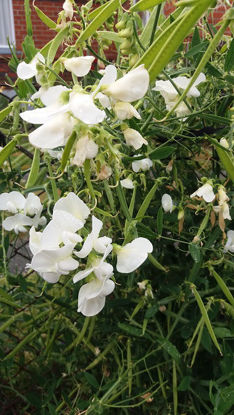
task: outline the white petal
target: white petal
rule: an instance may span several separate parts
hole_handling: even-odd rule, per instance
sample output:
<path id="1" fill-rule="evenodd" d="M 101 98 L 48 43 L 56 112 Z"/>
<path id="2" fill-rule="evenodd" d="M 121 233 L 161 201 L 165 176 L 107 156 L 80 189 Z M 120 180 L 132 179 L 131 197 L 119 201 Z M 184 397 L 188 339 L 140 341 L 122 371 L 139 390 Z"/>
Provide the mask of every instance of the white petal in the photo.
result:
<path id="1" fill-rule="evenodd" d="M 42 249 L 41 238 L 42 240 L 42 232 L 36 232 L 34 227 L 33 226 L 30 230 L 29 235 L 29 247 L 33 255 L 34 255 Z"/>
<path id="2" fill-rule="evenodd" d="M 53 213 L 53 219 L 63 232 L 65 231 L 74 233 L 83 228 L 84 224 L 84 220 L 82 220 L 76 217 L 72 214 L 64 210 L 60 210 L 56 208 Z"/>
<path id="3" fill-rule="evenodd" d="M 17 75 L 19 78 L 24 80 L 29 79 L 36 75 L 37 72 L 35 67 L 30 64 L 27 64 L 27 63 L 23 61 L 17 67 Z"/>
<path id="4" fill-rule="evenodd" d="M 60 117 L 60 114 L 67 112 L 69 110 L 69 106 L 67 105 L 58 105 L 58 103 L 54 103 L 56 104 L 47 107 L 34 109 L 35 110 L 31 110 L 20 113 L 20 117 L 25 121 L 32 124 L 43 124 L 47 122 L 53 117 L 57 115 Z"/>
<path id="5" fill-rule="evenodd" d="M 24 227 L 27 226 L 32 226 L 32 219 L 23 214 L 19 214 L 21 213 L 8 217 L 4 220 L 2 224 L 4 229 L 8 231 L 14 230 L 16 233 L 21 232 L 25 232 L 28 230 Z"/>
<path id="6" fill-rule="evenodd" d="M 132 168 L 134 172 L 139 172 L 140 170 L 145 171 L 150 169 L 153 165 L 152 160 L 148 159 L 149 158 L 145 158 L 141 160 L 137 160 L 133 162 L 132 163 Z"/>
<path id="7" fill-rule="evenodd" d="M 136 117 L 137 119 L 141 119 L 141 117 L 139 113 L 137 111 L 130 103 L 124 102 L 118 102 L 114 105 L 113 109 L 116 115 L 119 120 L 132 119 L 130 118 Z"/>
<path id="8" fill-rule="evenodd" d="M 39 272 L 39 275 L 46 281 L 50 283 L 54 283 L 53 284 L 58 282 L 61 275 L 61 273 L 57 272 Z"/>
<path id="9" fill-rule="evenodd" d="M 63 275 L 63 273 L 67 273 L 66 274 L 78 268 L 79 264 L 79 262 L 71 257 L 69 257 L 61 261 L 59 261 L 58 266 L 59 273 L 60 271 Z"/>
<path id="10" fill-rule="evenodd" d="M 109 278 L 113 275 L 113 267 L 111 264 L 104 262 L 100 261 L 100 264 L 94 268 L 94 272 L 96 276 L 99 280 L 101 280 L 105 279 L 105 280 Z"/>
<path id="11" fill-rule="evenodd" d="M 198 188 L 196 192 L 189 196 L 192 198 L 196 196 L 201 197 L 208 203 L 213 201 L 215 197 L 212 186 L 208 183 L 205 184 L 199 188 Z"/>
<path id="12" fill-rule="evenodd" d="M 2 193 L 0 196 L 0 210 L 7 211 L 13 213 L 17 213 L 17 211 L 22 210 L 23 210 L 25 203 L 26 199 L 25 198 L 21 193 L 16 191 L 13 191 L 9 193 Z"/>
<path id="13" fill-rule="evenodd" d="M 87 75 L 91 68 L 92 64 L 95 59 L 95 57 L 91 56 L 83 56 L 81 57 L 77 57 L 69 58 L 64 60 L 64 65 L 67 70 L 74 73 L 75 75 L 79 77 Z"/>
<path id="14" fill-rule="evenodd" d="M 72 259 L 71 256 L 73 249 L 73 245 L 68 245 L 52 250 L 44 250 L 40 251 L 32 258 L 31 267 L 36 271 L 40 273 L 43 272 L 59 272 L 62 276 L 62 274 L 66 275 L 71 271 L 77 268 L 79 264 L 78 261 L 74 260 L 70 261 Z M 60 270 L 59 267 L 59 263 L 63 264 L 66 269 Z M 70 269 L 69 267 L 70 264 Z"/>
<path id="15" fill-rule="evenodd" d="M 105 108 L 111 109 L 111 103 L 109 98 L 105 95 L 100 92 L 94 97 L 99 100 L 100 104 Z"/>
<path id="16" fill-rule="evenodd" d="M 24 214 L 32 216 L 42 211 L 42 206 L 39 197 L 33 193 L 29 193 L 26 200 L 24 208 Z"/>
<path id="17" fill-rule="evenodd" d="M 94 268 L 88 268 L 83 271 L 78 272 L 73 278 L 73 283 L 76 283 L 81 280 L 85 278 L 93 272 Z"/>
<path id="18" fill-rule="evenodd" d="M 67 114 L 57 114 L 52 117 L 44 124 L 29 134 L 29 140 L 32 145 L 37 148 L 48 149 L 52 149 L 60 146 L 64 146 L 72 132 L 74 125 L 74 119 Z"/>
<path id="19" fill-rule="evenodd" d="M 92 316 L 96 315 L 104 308 L 105 302 L 105 296 L 97 296 L 93 298 L 89 299 L 89 292 L 92 291 L 93 287 L 89 285 L 91 285 L 91 283 L 89 283 L 82 286 L 79 292 L 78 299 L 78 309 L 77 311 L 82 313 L 85 316 Z"/>
<path id="20" fill-rule="evenodd" d="M 97 92 L 97 90 L 99 90 L 102 85 L 107 85 L 111 84 L 115 82 L 117 78 L 117 70 L 115 66 L 113 65 L 107 65 L 104 71 L 104 75 L 100 81 L 95 92 Z"/>
<path id="21" fill-rule="evenodd" d="M 117 253 L 117 265 L 116 267 L 118 272 L 123 273 L 128 273 L 132 272 L 138 268 L 147 258 L 149 253 L 152 253 L 153 247 L 151 243 L 148 239 L 144 238 L 137 238 L 128 244 L 123 247 L 121 247 Z"/>
<path id="22" fill-rule="evenodd" d="M 232 220 L 231 215 L 230 217 L 229 207 L 227 202 L 224 202 L 222 207 L 223 213 L 223 218 L 225 219 Z"/>
<path id="23" fill-rule="evenodd" d="M 92 96 L 86 94 L 76 93 L 72 92 L 70 96 L 70 108 L 76 118 L 77 118 L 86 124 L 91 124 L 89 125 L 97 124 L 103 121 L 106 116 L 105 111 L 98 109 L 94 104 Z"/>
<path id="24" fill-rule="evenodd" d="M 148 89 L 149 83 L 149 76 L 148 72 L 144 67 L 144 65 L 140 65 L 140 66 L 132 70 L 120 79 L 113 83 L 108 86 L 103 92 L 117 100 L 127 102 L 132 102 L 142 98 L 146 93 Z"/>
<path id="25" fill-rule="evenodd" d="M 171 214 L 173 207 L 173 202 L 171 196 L 168 194 L 164 194 L 162 197 L 161 203 L 162 201 L 162 206 L 165 212 L 170 212 Z"/>
<path id="26" fill-rule="evenodd" d="M 78 166 L 82 166 L 85 160 L 95 158 L 98 152 L 98 147 L 96 143 L 87 136 L 84 136 L 79 139 L 76 146 L 76 152 L 74 157 L 72 161 L 72 164 L 74 164 Z"/>
<path id="27" fill-rule="evenodd" d="M 69 90 L 68 88 L 62 85 L 55 85 L 57 86 L 53 86 L 47 89 L 43 89 L 43 90 L 41 93 L 40 100 L 41 98 L 42 103 L 46 106 L 54 105 L 56 103 L 54 102 L 59 102 L 60 97 L 62 93 Z"/>
<path id="28" fill-rule="evenodd" d="M 234 253 L 234 232 L 233 230 L 229 230 L 227 233 L 227 241 L 224 247 L 224 252 L 231 251 L 229 252 Z"/>
<path id="29" fill-rule="evenodd" d="M 91 251 L 92 251 L 95 240 L 97 239 L 101 229 L 102 229 L 103 223 L 98 219 L 94 216 L 92 216 L 92 231 L 87 237 L 82 248 L 78 253 L 77 251 L 77 256 L 80 258 L 84 258 L 88 256 Z"/>
<path id="30" fill-rule="evenodd" d="M 73 16 L 73 6 L 71 0 L 65 0 L 63 4 L 63 8 L 65 13 L 65 17 L 69 18 L 71 20 Z"/>
<path id="31" fill-rule="evenodd" d="M 148 143 L 141 135 L 138 131 L 131 128 L 128 128 L 123 131 L 123 132 L 127 145 L 129 145 L 133 147 L 136 150 L 140 149 L 144 144 L 147 145 Z"/>
<path id="32" fill-rule="evenodd" d="M 112 239 L 108 237 L 105 236 L 103 237 L 98 238 L 94 241 L 93 246 L 96 252 L 103 254 L 106 252 L 106 248 L 112 243 Z"/>
<path id="33" fill-rule="evenodd" d="M 57 210 L 64 211 L 71 214 L 72 215 L 77 219 L 78 219 L 84 223 L 85 223 L 86 218 L 90 215 L 90 210 L 87 206 L 75 193 L 71 192 L 67 195 L 67 196 L 62 198 L 57 201 L 54 207 L 54 211 Z"/>
<path id="34" fill-rule="evenodd" d="M 120 183 L 122 187 L 129 189 L 134 189 L 134 185 L 132 180 L 128 178 L 125 179 L 121 180 L 120 179 Z"/>

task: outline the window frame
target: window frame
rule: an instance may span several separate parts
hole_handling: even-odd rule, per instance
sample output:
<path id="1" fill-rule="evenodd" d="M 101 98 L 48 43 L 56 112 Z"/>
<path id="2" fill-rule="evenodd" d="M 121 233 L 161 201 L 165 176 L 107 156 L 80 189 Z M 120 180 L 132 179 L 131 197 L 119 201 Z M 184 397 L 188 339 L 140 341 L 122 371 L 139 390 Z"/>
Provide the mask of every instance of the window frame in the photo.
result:
<path id="1" fill-rule="evenodd" d="M 11 44 L 15 44 L 15 39 L 16 41 L 15 34 L 14 17 L 12 0 L 3 0 L 3 4 L 1 6 L 3 12 L 3 8 L 4 10 L 4 14 L 2 11 L 2 13 L 3 19 L 6 15 L 7 17 L 7 31 L 5 40 L 4 44 L 4 39 L 0 39 L 0 50 L 0 54 L 9 54 L 10 50 L 7 41 L 8 37 Z M 1 42 L 2 40 L 3 42 L 2 44 Z"/>

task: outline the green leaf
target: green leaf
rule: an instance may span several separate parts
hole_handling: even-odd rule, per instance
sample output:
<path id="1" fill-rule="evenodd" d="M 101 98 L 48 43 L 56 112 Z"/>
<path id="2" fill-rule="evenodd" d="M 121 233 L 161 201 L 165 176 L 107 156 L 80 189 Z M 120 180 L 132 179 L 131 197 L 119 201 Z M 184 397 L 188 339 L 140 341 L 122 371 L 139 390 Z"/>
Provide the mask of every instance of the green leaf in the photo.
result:
<path id="1" fill-rule="evenodd" d="M 198 245 L 199 244 L 194 243 L 190 243 L 189 246 L 189 251 L 194 261 L 194 262 L 199 263 L 201 257 L 200 248 Z"/>
<path id="2" fill-rule="evenodd" d="M 142 337 L 150 339 L 152 338 L 146 333 L 145 332 L 143 336 L 142 330 L 127 324 L 123 323 L 118 323 L 118 327 L 125 332 L 130 335 L 136 337 Z"/>
<path id="3" fill-rule="evenodd" d="M 186 52 L 184 56 L 187 58 L 192 57 L 199 53 L 204 52 L 207 48 L 209 44 L 209 43 L 208 39 L 207 41 L 204 41 L 198 44 L 193 47 L 192 47 Z"/>
<path id="4" fill-rule="evenodd" d="M 26 35 L 22 44 L 22 47 L 27 60 L 30 62 L 33 59 L 37 52 L 37 50 L 35 46 L 34 41 L 32 37 L 33 36 Z"/>
<path id="5" fill-rule="evenodd" d="M 144 11 L 154 7 L 155 6 L 160 4 L 164 2 L 166 0 L 139 0 L 135 5 L 130 8 L 130 11 Z"/>
<path id="6" fill-rule="evenodd" d="M 230 178 L 234 183 L 234 163 L 228 153 L 217 146 L 216 147 L 216 151 L 222 164 Z"/>
<path id="7" fill-rule="evenodd" d="M 220 390 L 217 398 L 214 410 L 214 415 L 225 415 L 229 409 L 233 408 L 234 404 L 234 390 L 233 385 L 230 385 Z M 231 415 L 231 412 L 228 414 Z"/>
<path id="8" fill-rule="evenodd" d="M 149 153 L 149 158 L 154 160 L 158 159 L 159 160 L 164 159 L 168 157 L 174 152 L 175 152 L 176 148 L 172 146 L 163 146 L 156 149 Z"/>
<path id="9" fill-rule="evenodd" d="M 91 374 L 87 372 L 85 372 L 84 375 L 88 383 L 96 389 L 99 389 L 99 384 L 96 378 Z"/>
<path id="10" fill-rule="evenodd" d="M 157 217 L 157 230 L 159 235 L 163 234 L 162 233 L 163 227 L 163 210 L 161 206 L 158 210 Z"/>
<path id="11" fill-rule="evenodd" d="M 157 180 L 150 190 L 143 201 L 136 216 L 136 220 L 140 222 L 141 221 L 142 221 L 147 210 L 153 198 L 158 187 L 158 183 Z"/>
<path id="12" fill-rule="evenodd" d="M 45 25 L 51 29 L 56 29 L 57 25 L 55 22 L 46 15 L 45 15 L 43 11 L 41 11 L 38 7 L 34 5 L 34 8 L 37 14 L 40 19 Z"/>
<path id="13" fill-rule="evenodd" d="M 145 314 L 145 319 L 149 319 L 153 317 L 155 317 L 153 316 L 157 313 L 158 309 L 158 305 L 156 305 L 158 304 L 154 305 L 148 308 Z"/>
<path id="14" fill-rule="evenodd" d="M 66 28 L 61 29 L 57 34 L 50 45 L 50 46 L 47 57 L 47 65 L 50 65 L 53 61 L 59 47 L 63 41 L 67 36 L 69 32 L 69 28 L 68 27 L 64 27 Z"/>
<path id="15" fill-rule="evenodd" d="M 110 41 L 116 42 L 117 43 L 121 43 L 123 39 L 122 38 L 118 36 L 118 34 L 114 32 L 102 31 L 97 31 L 97 35 L 101 37 L 102 39 L 106 39 Z"/>
<path id="16" fill-rule="evenodd" d="M 224 327 L 215 327 L 214 330 L 215 335 L 219 338 L 224 338 L 231 337 L 229 338 L 233 337 L 231 331 L 228 329 Z"/>
<path id="17" fill-rule="evenodd" d="M 160 343 L 163 349 L 177 362 L 180 360 L 181 356 L 178 350 L 175 345 L 174 345 L 169 341 L 166 339 L 162 339 L 162 341 Z"/>
<path id="18" fill-rule="evenodd" d="M 4 303 L 12 306 L 18 308 L 19 306 L 12 298 L 4 289 L 0 288 L 0 303 L 2 302 Z"/>
<path id="19" fill-rule="evenodd" d="M 192 377 L 188 375 L 186 376 L 184 376 L 181 381 L 178 387 L 178 391 L 187 391 L 189 388 L 191 383 Z"/>
<path id="20" fill-rule="evenodd" d="M 75 141 L 77 137 L 76 131 L 73 131 L 66 144 L 62 155 L 61 163 L 60 168 L 62 172 L 63 172 L 67 164 L 68 159 Z"/>
<path id="21" fill-rule="evenodd" d="M 227 72 L 229 72 L 233 70 L 234 68 L 234 39 L 232 39 L 228 52 L 226 56 L 224 67 L 224 70 Z"/>
<path id="22" fill-rule="evenodd" d="M 17 140 L 13 139 L 1 150 L 0 155 L 0 168 L 4 162 L 10 155 L 13 151 L 15 147 L 17 144 Z"/>
<path id="23" fill-rule="evenodd" d="M 76 43 L 76 46 L 80 43 L 85 41 L 93 35 L 97 30 L 113 13 L 119 6 L 119 0 L 110 0 L 104 7 L 98 8 L 101 9 L 98 14 L 94 17 L 92 21 L 85 29 L 81 34 Z M 123 3 L 127 0 L 121 0 L 121 3 Z"/>
<path id="24" fill-rule="evenodd" d="M 197 25 L 194 30 L 193 37 L 192 36 L 191 46 L 192 48 L 197 45 L 201 43 L 201 41 L 199 31 Z"/>
<path id="25" fill-rule="evenodd" d="M 26 183 L 25 188 L 27 189 L 33 186 L 36 182 L 38 177 L 40 165 L 40 149 L 37 149 L 37 147 L 34 151 L 34 155 L 32 163 L 30 172 Z"/>
<path id="26" fill-rule="evenodd" d="M 9 106 L 0 111 L 0 122 L 2 122 L 9 114 L 12 110 L 12 106 L 10 104 Z"/>

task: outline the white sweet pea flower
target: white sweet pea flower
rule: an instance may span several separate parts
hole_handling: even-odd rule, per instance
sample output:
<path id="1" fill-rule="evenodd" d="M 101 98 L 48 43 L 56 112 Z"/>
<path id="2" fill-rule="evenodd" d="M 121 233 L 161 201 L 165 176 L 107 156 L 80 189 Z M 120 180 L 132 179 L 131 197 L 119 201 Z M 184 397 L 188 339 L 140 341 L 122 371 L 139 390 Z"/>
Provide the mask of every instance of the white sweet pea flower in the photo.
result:
<path id="1" fill-rule="evenodd" d="M 82 313 L 85 316 L 92 316 L 96 315 L 104 308 L 105 304 L 106 296 L 112 293 L 115 287 L 115 283 L 111 280 L 107 279 L 100 280 L 96 278 L 81 287 L 79 291 L 78 298 L 78 307 L 77 311 Z"/>
<path id="2" fill-rule="evenodd" d="M 63 9 L 65 13 L 65 17 L 70 19 L 70 21 L 73 17 L 74 10 L 73 9 L 73 4 L 72 0 L 65 0 L 63 4 Z"/>
<path id="3" fill-rule="evenodd" d="M 131 102 L 141 99 L 146 93 L 148 89 L 149 83 L 149 76 L 148 72 L 145 68 L 144 65 L 140 65 L 140 66 L 130 71 L 120 79 L 114 82 L 108 84 L 108 79 L 106 78 L 102 83 L 103 87 L 102 90 L 103 93 L 118 101 Z M 106 87 L 103 86 L 107 85 Z"/>
<path id="4" fill-rule="evenodd" d="M 42 149 L 51 149 L 65 145 L 72 132 L 76 122 L 73 117 L 72 117 L 67 113 L 58 113 L 52 117 L 46 122 L 38 128 L 29 134 L 29 141 L 34 147 Z"/>
<path id="5" fill-rule="evenodd" d="M 76 152 L 74 157 L 72 161 L 72 164 L 79 166 L 84 166 L 83 165 L 86 159 L 91 159 L 95 158 L 98 152 L 98 145 L 91 139 L 86 135 L 87 136 L 82 137 L 77 141 L 76 148 Z"/>
<path id="6" fill-rule="evenodd" d="M 120 183 L 123 188 L 130 189 L 134 189 L 134 185 L 132 180 L 129 178 L 125 178 L 127 179 L 120 180 Z"/>
<path id="7" fill-rule="evenodd" d="M 192 194 L 189 196 L 192 198 L 196 196 L 201 197 L 208 203 L 212 202 L 215 198 L 215 194 L 214 194 L 212 186 L 208 183 L 205 184 L 199 188 Z"/>
<path id="8" fill-rule="evenodd" d="M 130 243 L 122 247 L 117 247 L 117 265 L 116 267 L 118 272 L 123 273 L 128 273 L 132 272 L 138 268 L 147 258 L 149 253 L 153 252 L 153 247 L 151 243 L 148 239 L 139 237 L 135 239 Z"/>
<path id="9" fill-rule="evenodd" d="M 153 165 L 152 160 L 149 159 L 149 158 L 145 158 L 143 159 L 134 161 L 133 163 L 132 161 L 132 168 L 135 173 L 139 172 L 140 170 L 145 171 L 149 170 Z M 137 155 L 140 156 L 140 154 Z"/>
<path id="10" fill-rule="evenodd" d="M 173 209 L 173 202 L 171 196 L 169 194 L 165 194 L 162 196 L 161 203 L 162 201 L 162 206 L 165 212 L 169 212 L 171 213 Z"/>
<path id="11" fill-rule="evenodd" d="M 86 220 L 90 213 L 90 210 L 84 202 L 74 193 L 70 192 L 67 196 L 59 199 L 55 204 L 53 212 L 53 219 L 56 219 L 62 223 L 68 222 L 76 231 L 80 229 L 84 226 Z"/>
<path id="12" fill-rule="evenodd" d="M 124 137 L 126 141 L 126 144 L 133 147 L 136 150 L 140 149 L 144 144 L 147 145 L 148 143 L 137 130 L 130 128 L 128 128 L 123 131 Z"/>
<path id="13" fill-rule="evenodd" d="M 24 208 L 26 201 L 25 197 L 19 192 L 17 191 L 13 191 L 9 193 L 2 193 L 0 196 L 0 210 L 5 211 L 7 211 L 14 214 L 15 213 L 24 209 Z"/>
<path id="14" fill-rule="evenodd" d="M 33 226 L 33 219 L 23 214 L 19 213 L 15 214 L 15 215 L 7 217 L 2 223 L 3 228 L 8 231 L 10 231 L 15 230 L 13 231 L 17 234 L 20 232 L 26 232 L 28 231 L 26 227 L 27 226 Z"/>
<path id="15" fill-rule="evenodd" d="M 69 244 L 60 248 L 48 250 L 41 250 L 34 255 L 31 262 L 28 266 L 38 273 L 42 278 L 48 282 L 53 283 L 57 283 L 61 275 L 66 275 L 77 268 L 79 265 L 78 261 L 72 258 L 72 252 L 74 248 L 74 244 Z"/>
<path id="16" fill-rule="evenodd" d="M 43 207 L 42 205 L 39 197 L 33 193 L 29 193 L 25 202 L 24 209 L 24 214 L 27 215 L 32 216 L 42 212 Z"/>
<path id="17" fill-rule="evenodd" d="M 234 253 L 234 232 L 233 230 L 229 230 L 227 233 L 227 241 L 224 247 L 224 252 L 230 251 L 228 252 Z"/>
<path id="18" fill-rule="evenodd" d="M 108 246 L 108 251 L 113 248 L 111 247 L 112 239 L 107 237 L 99 237 L 99 234 L 103 226 L 103 225 L 102 221 L 101 221 L 94 216 L 92 216 L 92 231 L 87 237 L 82 248 L 79 252 L 76 252 L 76 255 L 80 258 L 84 258 L 88 256 L 90 252 L 94 249 L 96 252 L 100 253 L 105 254 Z"/>
<path id="19" fill-rule="evenodd" d="M 77 76 L 80 77 L 84 76 L 88 74 L 91 68 L 92 64 L 95 59 L 95 57 L 91 56 L 80 56 L 82 57 L 65 58 L 63 61 L 65 67 L 68 71 L 73 73 Z"/>
<path id="20" fill-rule="evenodd" d="M 116 115 L 119 120 L 132 119 L 130 118 L 136 117 L 137 119 L 141 119 L 141 117 L 137 110 L 129 103 L 127 102 L 118 102 L 114 105 L 113 109 Z"/>
<path id="21" fill-rule="evenodd" d="M 165 101 L 166 107 L 168 111 L 171 111 L 177 102 L 179 98 L 179 94 L 175 88 L 169 80 L 165 81 L 161 80 L 156 82 L 155 86 L 153 90 L 161 92 L 160 93 L 163 97 Z M 205 74 L 201 73 L 196 80 L 193 85 L 188 92 L 186 97 L 200 97 L 200 91 L 195 87 L 206 80 Z M 189 84 L 190 80 L 191 79 L 184 76 L 180 76 L 172 79 L 173 81 L 179 89 L 185 90 Z M 182 117 L 191 113 L 188 108 L 184 102 L 181 102 L 175 110 L 177 116 Z"/>
<path id="22" fill-rule="evenodd" d="M 45 64 L 45 58 L 39 53 L 37 53 L 34 57 L 30 63 L 22 62 L 17 66 L 17 75 L 19 78 L 24 80 L 29 79 L 37 75 L 37 68 L 36 70 L 37 63 L 41 62 L 41 63 Z"/>
<path id="23" fill-rule="evenodd" d="M 83 271 L 79 271 L 73 278 L 73 283 L 76 283 L 90 275 L 92 273 L 94 273 L 97 278 L 101 280 L 104 279 L 110 278 L 113 274 L 113 269 L 112 265 L 105 262 L 105 260 L 112 250 L 112 245 L 108 244 L 106 247 L 105 252 L 102 258 L 98 258 L 96 255 L 94 258 L 91 262 L 91 266 Z M 78 256 L 77 252 L 74 253 Z"/>
<path id="24" fill-rule="evenodd" d="M 78 92 L 73 91 L 70 95 L 70 108 L 75 117 L 86 124 L 93 125 L 93 124 L 97 124 L 103 121 L 106 116 L 105 111 L 100 109 L 94 104 L 93 97 L 94 96 Z"/>

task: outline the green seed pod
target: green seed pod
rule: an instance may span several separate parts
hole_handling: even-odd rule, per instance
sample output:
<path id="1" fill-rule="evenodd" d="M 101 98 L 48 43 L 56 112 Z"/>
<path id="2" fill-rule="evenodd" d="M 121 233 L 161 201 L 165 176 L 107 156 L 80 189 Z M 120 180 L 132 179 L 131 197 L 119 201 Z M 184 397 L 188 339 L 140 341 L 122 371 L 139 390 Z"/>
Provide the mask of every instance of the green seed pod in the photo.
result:
<path id="1" fill-rule="evenodd" d="M 128 16 L 128 14 L 127 13 L 123 14 L 123 15 L 121 19 L 116 25 L 116 29 L 120 30 L 125 28 L 127 22 Z"/>
<path id="2" fill-rule="evenodd" d="M 130 58 L 129 63 L 130 67 L 134 66 L 137 62 L 139 58 L 138 54 L 133 54 L 135 55 L 131 55 Z"/>
<path id="3" fill-rule="evenodd" d="M 131 37 L 133 33 L 132 29 L 129 27 L 127 28 L 126 28 L 120 31 L 118 34 L 120 37 L 127 38 Z"/>
<path id="4" fill-rule="evenodd" d="M 125 40 L 121 43 L 120 48 L 121 52 L 123 50 L 128 50 L 131 46 L 132 42 L 127 39 Z"/>

